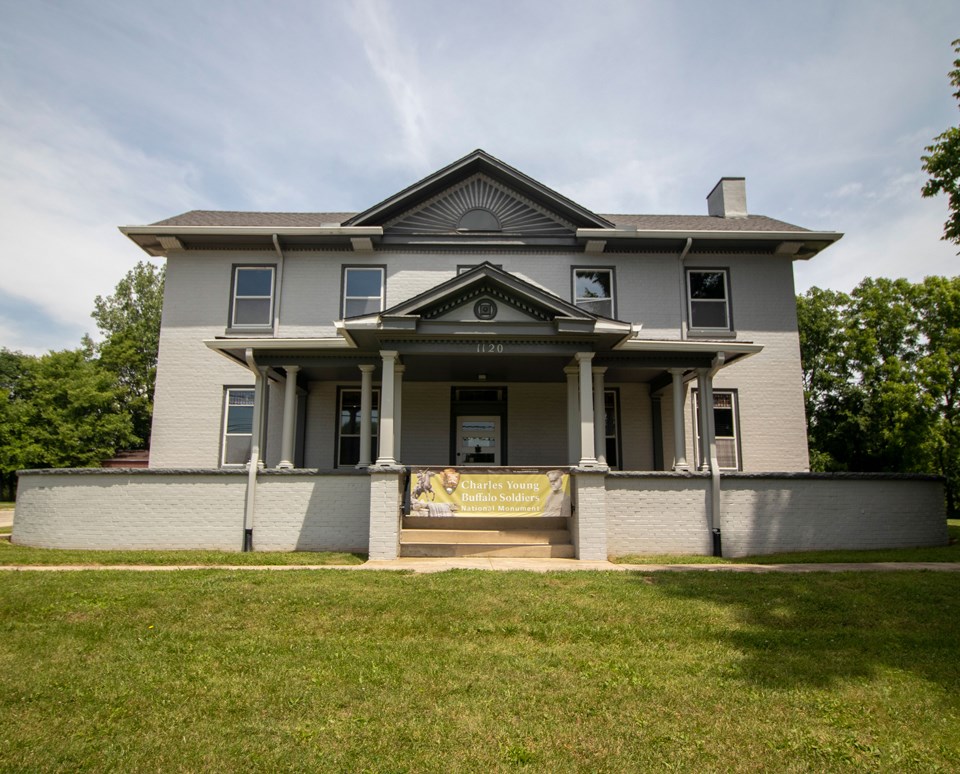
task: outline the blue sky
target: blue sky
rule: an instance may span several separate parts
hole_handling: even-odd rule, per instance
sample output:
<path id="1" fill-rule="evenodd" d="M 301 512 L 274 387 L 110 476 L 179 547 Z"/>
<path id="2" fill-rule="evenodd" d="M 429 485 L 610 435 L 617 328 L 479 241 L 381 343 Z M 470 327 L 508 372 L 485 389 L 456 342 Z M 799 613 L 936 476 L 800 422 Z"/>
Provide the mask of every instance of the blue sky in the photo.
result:
<path id="1" fill-rule="evenodd" d="M 429 0 L 292 1 L 222 0 L 0 0 L 0 346 L 34 352 L 77 346 L 83 332 L 96 333 L 90 314 L 96 294 L 107 294 L 130 267 L 146 256 L 116 230 L 117 225 L 149 223 L 193 208 L 313 211 L 359 211 L 479 146 L 596 212 L 706 213 L 705 196 L 721 175 L 747 177 L 748 210 L 816 229 L 844 231 L 844 239 L 815 260 L 797 265 L 798 290 L 814 285 L 849 290 L 865 276 L 957 275 L 956 247 L 940 240 L 947 202 L 920 198 L 922 148 L 960 117 L 946 76 L 954 57 L 949 41 L 960 36 L 960 4 L 952 0 L 775 3 L 759 2 L 564 0 L 453 3 Z"/>

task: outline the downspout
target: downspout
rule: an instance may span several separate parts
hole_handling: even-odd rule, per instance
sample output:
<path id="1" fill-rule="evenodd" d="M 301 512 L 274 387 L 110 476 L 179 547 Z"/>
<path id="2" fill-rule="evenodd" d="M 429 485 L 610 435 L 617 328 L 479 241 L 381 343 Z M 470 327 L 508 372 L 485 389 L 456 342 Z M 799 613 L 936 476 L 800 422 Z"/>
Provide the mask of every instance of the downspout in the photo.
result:
<path id="1" fill-rule="evenodd" d="M 276 282 L 277 286 L 275 296 L 273 324 L 273 336 L 278 336 L 279 323 L 280 319 L 280 308 L 283 295 L 282 291 L 284 262 L 285 257 L 281 248 L 278 234 L 273 234 L 272 237 L 274 247 L 279 259 Z"/>
<path id="2" fill-rule="evenodd" d="M 686 285 L 684 273 L 684 263 L 686 258 L 692 247 L 693 242 L 693 238 L 688 237 L 684 246 L 679 255 L 678 264 L 679 277 L 680 323 L 680 336 L 681 340 L 685 340 L 687 336 L 688 323 L 687 318 L 687 305 L 685 301 L 686 291 Z"/>
<path id="3" fill-rule="evenodd" d="M 248 464 L 248 474 L 245 501 L 243 551 L 248 552 L 253 550 L 253 528 L 255 509 L 257 479 L 260 457 L 260 442 L 265 384 L 265 376 L 261 374 L 254 358 L 252 348 L 246 348 L 245 353 L 245 359 L 248 367 L 255 376 L 255 395 L 251 441 L 251 452 Z"/>
<path id="4" fill-rule="evenodd" d="M 714 423 L 712 405 L 710 409 L 709 452 L 711 479 L 711 513 L 713 557 L 722 557 L 721 524 L 721 484 Z M 712 399 L 712 384 L 714 376 L 723 366 L 725 359 L 724 353 L 719 352 L 713 360 L 709 371 L 707 384 L 711 385 L 711 401 Z M 701 395 L 702 400 L 706 397 Z"/>

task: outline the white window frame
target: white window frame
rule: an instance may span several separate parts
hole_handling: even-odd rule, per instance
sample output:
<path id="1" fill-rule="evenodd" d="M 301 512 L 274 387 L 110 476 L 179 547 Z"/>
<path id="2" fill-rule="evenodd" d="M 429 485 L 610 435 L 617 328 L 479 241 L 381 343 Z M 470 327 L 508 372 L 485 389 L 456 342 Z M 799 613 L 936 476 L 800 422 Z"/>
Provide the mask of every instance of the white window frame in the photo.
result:
<path id="1" fill-rule="evenodd" d="M 251 417 L 251 432 L 239 433 L 229 433 L 229 413 L 231 405 L 230 398 L 232 393 L 249 392 L 255 401 L 255 387 L 227 387 L 224 391 L 220 461 L 221 467 L 243 467 L 249 462 L 249 452 L 246 460 L 239 462 L 226 462 L 227 448 L 227 439 L 233 437 L 250 437 L 252 447 L 252 433 L 254 416 Z"/>
<path id="2" fill-rule="evenodd" d="M 265 265 L 237 265 L 233 267 L 232 287 L 230 313 L 230 328 L 239 329 L 272 329 L 275 304 L 276 266 L 267 264 Z M 240 273 L 244 271 L 270 271 L 270 295 L 240 295 L 238 291 Z M 268 318 L 265 322 L 243 323 L 237 323 L 237 301 L 245 299 L 269 299 L 269 309 Z"/>
<path id="3" fill-rule="evenodd" d="M 571 278 L 572 282 L 572 294 L 574 306 L 583 307 L 583 302 L 590 303 L 594 303 L 602 301 L 609 301 L 610 305 L 610 318 L 616 319 L 616 285 L 615 268 L 611 266 L 594 267 L 588 266 L 573 266 Z M 579 297 L 577 294 L 577 278 L 579 273 L 599 273 L 604 272 L 609 275 L 610 294 L 609 297 Z M 585 309 L 587 312 L 592 310 Z"/>
<path id="4" fill-rule="evenodd" d="M 721 456 L 721 449 L 725 447 L 735 457 L 735 466 L 720 465 L 720 470 L 735 471 L 742 470 L 741 445 L 739 413 L 739 398 L 738 391 L 734 389 L 713 389 L 714 411 L 718 408 L 716 404 L 719 397 L 730 397 L 730 409 L 732 413 L 733 436 L 715 436 L 718 447 L 718 462 Z M 698 388 L 692 390 L 693 397 L 692 403 L 695 446 L 695 457 L 697 466 L 701 465 L 700 454 L 700 431 L 699 422 L 700 418 L 699 407 L 700 396 Z M 726 409 L 722 405 L 720 409 Z"/>
<path id="5" fill-rule="evenodd" d="M 379 301 L 377 311 L 382 311 L 385 307 L 385 266 L 369 266 L 357 265 L 355 266 L 343 266 L 343 272 L 341 309 L 341 316 L 343 319 L 347 318 L 346 310 L 348 301 L 355 300 L 359 300 L 368 301 L 375 298 Z M 349 296 L 347 292 L 349 281 L 349 275 L 351 271 L 358 271 L 371 272 L 376 271 L 380 273 L 380 292 L 379 296 Z"/>
<path id="6" fill-rule="evenodd" d="M 733 331 L 732 307 L 730 301 L 730 287 L 729 270 L 722 268 L 705 268 L 688 268 L 686 277 L 688 328 L 695 331 Z M 694 299 L 692 289 L 692 278 L 694 274 L 720 274 L 723 278 L 723 285 L 724 295 L 723 299 Z M 693 312 L 694 304 L 702 304 L 723 305 L 726 325 L 722 326 L 709 326 L 695 325 Z"/>

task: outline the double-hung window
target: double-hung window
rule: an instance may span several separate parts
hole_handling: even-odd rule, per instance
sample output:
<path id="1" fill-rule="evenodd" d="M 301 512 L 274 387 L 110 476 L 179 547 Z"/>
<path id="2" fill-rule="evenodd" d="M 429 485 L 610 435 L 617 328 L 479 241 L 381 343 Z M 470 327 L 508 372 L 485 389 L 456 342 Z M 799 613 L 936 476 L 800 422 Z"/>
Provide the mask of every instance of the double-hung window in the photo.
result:
<path id="1" fill-rule="evenodd" d="M 371 314 L 384 310 L 384 279 L 385 271 L 383 267 L 344 267 L 342 317 L 347 318 Z"/>
<path id="2" fill-rule="evenodd" d="M 732 330 L 729 297 L 729 285 L 727 270 L 699 270 L 691 269 L 687 271 L 689 327 L 695 330 Z"/>
<path id="3" fill-rule="evenodd" d="M 615 317 L 614 292 L 614 272 L 612 268 L 573 268 L 574 304 L 594 314 L 610 318 Z"/>
<path id="4" fill-rule="evenodd" d="M 255 390 L 248 388 L 228 388 L 225 392 L 221 462 L 223 466 L 244 465 L 250 460 Z"/>
<path id="5" fill-rule="evenodd" d="M 361 390 L 357 388 L 344 388 L 338 391 L 337 466 L 354 466 L 360 461 L 361 413 Z M 378 440 L 379 390 L 374 389 L 372 396 L 371 427 L 371 456 L 377 458 Z"/>
<path id="6" fill-rule="evenodd" d="M 717 458 L 719 467 L 725 470 L 740 470 L 738 426 L 737 395 L 736 391 L 714 390 L 713 395 L 713 414 L 714 420 Z M 694 419 L 696 430 L 698 457 L 699 464 L 700 432 L 699 421 L 700 394 L 698 390 L 694 390 Z"/>
<path id="7" fill-rule="evenodd" d="M 234 271 L 230 318 L 230 328 L 270 328 L 272 324 L 275 280 L 275 268 L 271 266 L 235 266 Z"/>

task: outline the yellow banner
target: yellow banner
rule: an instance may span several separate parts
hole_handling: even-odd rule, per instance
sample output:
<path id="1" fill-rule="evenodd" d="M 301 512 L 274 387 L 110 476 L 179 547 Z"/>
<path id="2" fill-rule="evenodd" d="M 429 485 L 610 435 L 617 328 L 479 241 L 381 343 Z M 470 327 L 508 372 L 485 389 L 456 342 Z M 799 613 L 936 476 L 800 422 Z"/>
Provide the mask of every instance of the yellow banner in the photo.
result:
<path id="1" fill-rule="evenodd" d="M 512 472 L 501 469 L 469 468 L 451 468 L 441 469 L 418 468 L 411 471 L 411 501 L 410 516 L 477 516 L 568 517 L 571 513 L 569 473 L 560 469 L 541 472 L 521 471 Z"/>

